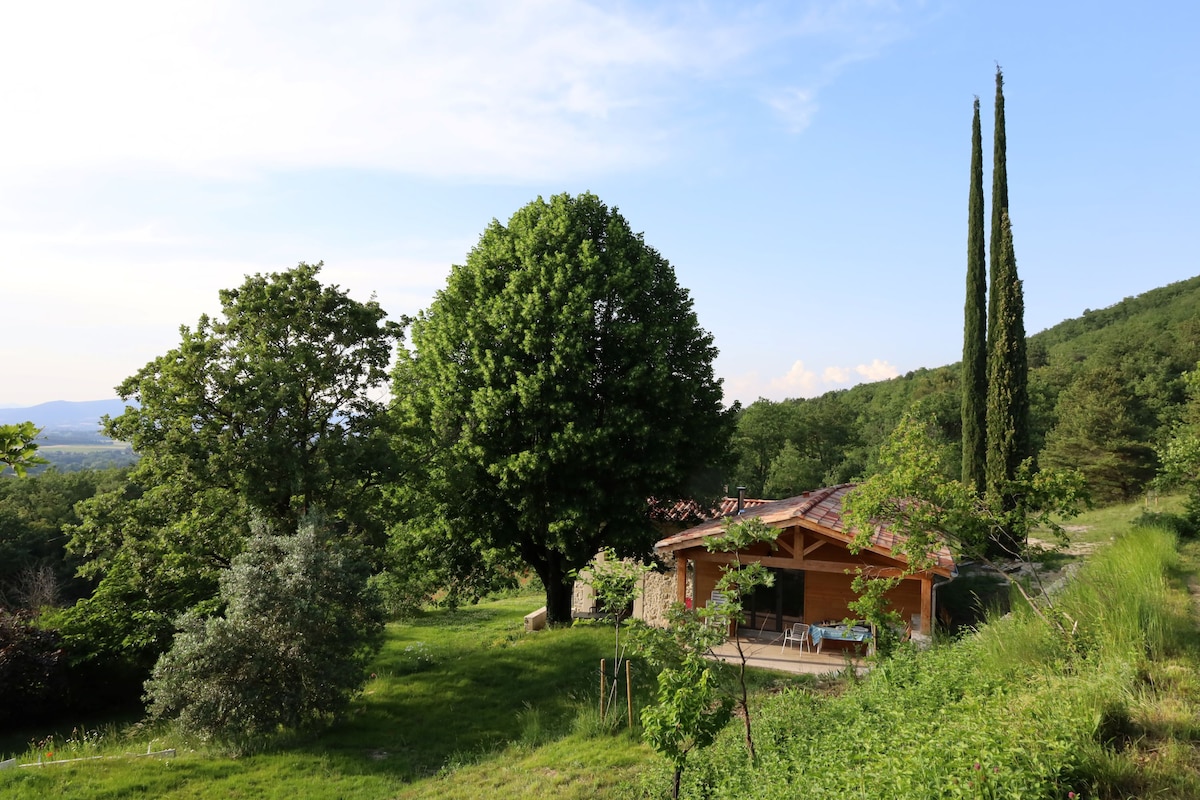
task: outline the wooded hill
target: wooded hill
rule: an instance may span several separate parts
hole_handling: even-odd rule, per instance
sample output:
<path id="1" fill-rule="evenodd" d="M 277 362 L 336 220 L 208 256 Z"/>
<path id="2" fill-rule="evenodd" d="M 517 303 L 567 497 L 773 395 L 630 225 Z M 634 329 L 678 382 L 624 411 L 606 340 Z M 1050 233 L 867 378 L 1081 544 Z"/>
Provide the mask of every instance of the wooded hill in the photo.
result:
<path id="1" fill-rule="evenodd" d="M 1085 310 L 1083 314 L 1028 338 L 1033 453 L 1042 465 L 1080 468 L 1087 477 L 1094 499 L 1103 502 L 1129 498 L 1144 490 L 1157 471 L 1155 449 L 1178 421 L 1186 398 L 1181 374 L 1195 368 L 1200 357 L 1200 276 L 1134 296 L 1102 310 Z M 729 485 L 745 485 L 751 497 L 786 497 L 814 487 L 851 480 L 870 472 L 879 444 L 910 406 L 929 419 L 944 449 L 948 477 L 960 477 L 960 363 L 942 367 L 917 370 L 892 380 L 862 385 L 813 398 L 755 402 L 742 411 L 734 445 L 738 461 Z"/>

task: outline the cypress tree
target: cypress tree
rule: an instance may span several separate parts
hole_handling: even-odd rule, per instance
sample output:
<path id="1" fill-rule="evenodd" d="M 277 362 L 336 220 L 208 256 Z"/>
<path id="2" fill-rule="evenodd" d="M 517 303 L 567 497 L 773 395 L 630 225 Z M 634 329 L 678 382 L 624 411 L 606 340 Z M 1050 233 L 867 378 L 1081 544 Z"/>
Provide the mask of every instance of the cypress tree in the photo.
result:
<path id="1" fill-rule="evenodd" d="M 995 298 L 994 308 L 989 308 L 989 316 L 996 321 L 989 331 L 987 409 L 987 446 L 986 482 L 989 495 L 1000 511 L 1007 513 L 1015 510 L 1015 500 L 1006 490 L 1006 485 L 1015 475 L 1029 448 L 1028 429 L 1029 405 L 1026 342 L 1023 318 L 1024 309 L 1022 284 L 1018 277 L 1009 216 L 1005 211 L 1001 216 L 1001 230 L 998 265 L 994 279 L 998 284 L 991 295 Z M 1023 520 L 1012 520 L 996 543 L 995 551 L 1000 554 L 1015 555 L 1026 544 Z"/>
<path id="2" fill-rule="evenodd" d="M 995 313 L 998 289 L 997 274 L 1000 268 L 999 259 L 1001 244 L 1002 215 L 1009 211 L 1006 162 L 1006 133 L 1003 91 L 1003 78 L 1001 69 L 997 65 L 996 78 L 994 137 L 994 152 L 991 220 L 989 253 L 990 257 L 988 328 L 989 345 L 995 322 Z"/>
<path id="3" fill-rule="evenodd" d="M 996 86 L 989 302 L 987 336 L 986 491 L 995 508 L 1008 517 L 1016 509 L 1016 500 L 1006 487 L 1029 452 L 1029 417 L 1028 368 L 1023 317 L 1024 307 L 1022 286 L 1018 276 L 1012 236 L 1006 169 L 1006 134 L 1002 71 L 997 65 Z M 1024 521 L 1010 517 L 1004 531 L 994 543 L 994 553 L 1013 555 L 1023 547 L 1026 539 Z"/>
<path id="4" fill-rule="evenodd" d="M 963 349 L 961 414 L 962 432 L 962 481 L 981 495 L 985 489 L 987 368 L 987 293 L 982 160 L 982 144 L 979 97 L 975 97 L 972 129 L 972 149 L 969 197 L 966 296 L 964 315 L 964 345 Z"/>

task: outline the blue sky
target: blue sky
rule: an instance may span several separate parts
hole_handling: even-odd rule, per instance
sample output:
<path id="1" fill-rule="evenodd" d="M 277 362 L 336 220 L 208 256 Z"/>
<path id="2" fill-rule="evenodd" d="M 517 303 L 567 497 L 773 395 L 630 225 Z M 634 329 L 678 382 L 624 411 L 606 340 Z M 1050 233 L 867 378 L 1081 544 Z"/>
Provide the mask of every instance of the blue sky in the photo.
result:
<path id="1" fill-rule="evenodd" d="M 981 97 L 988 173 L 996 63 L 1004 67 L 1011 213 L 1029 333 L 1199 272 L 1195 235 L 1200 214 L 1197 88 L 1200 84 L 1200 6 L 1191 3 L 1033 2 L 550 2 L 206 2 L 25 3 L 7 10 L 0 46 L 0 243 L 6 322 L 0 345 L 0 407 L 114 397 L 113 387 L 179 342 L 179 326 L 219 310 L 217 290 L 240 285 L 245 275 L 324 260 L 323 279 L 364 300 L 374 294 L 393 318 L 425 308 L 492 218 L 503 220 L 536 196 L 592 191 L 623 214 L 671 262 L 721 352 L 716 364 L 729 401 L 806 396 L 960 359 L 972 98 Z"/>

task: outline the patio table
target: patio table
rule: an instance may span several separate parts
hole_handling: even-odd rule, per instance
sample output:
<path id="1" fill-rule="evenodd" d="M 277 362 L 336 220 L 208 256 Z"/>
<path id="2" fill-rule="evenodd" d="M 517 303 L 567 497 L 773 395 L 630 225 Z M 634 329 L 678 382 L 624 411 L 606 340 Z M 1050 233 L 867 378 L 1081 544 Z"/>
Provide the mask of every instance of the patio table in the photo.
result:
<path id="1" fill-rule="evenodd" d="M 821 652 L 822 643 L 826 639 L 859 642 L 869 642 L 872 638 L 869 628 L 862 626 L 830 625 L 824 625 L 812 624 L 809 631 L 812 643 L 815 645 L 817 653 Z"/>

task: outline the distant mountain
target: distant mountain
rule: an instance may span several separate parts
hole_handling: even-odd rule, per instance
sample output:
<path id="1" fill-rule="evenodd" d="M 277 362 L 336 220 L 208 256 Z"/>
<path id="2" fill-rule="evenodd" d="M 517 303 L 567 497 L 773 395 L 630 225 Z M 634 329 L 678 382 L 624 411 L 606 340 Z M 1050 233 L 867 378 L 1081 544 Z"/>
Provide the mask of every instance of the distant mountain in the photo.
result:
<path id="1" fill-rule="evenodd" d="M 43 430 L 42 439 L 50 442 L 57 438 L 77 440 L 81 437 L 103 437 L 100 433 L 100 420 L 104 415 L 119 416 L 124 410 L 126 402 L 115 398 L 110 400 L 88 401 L 53 401 L 23 408 L 0 408 L 0 424 L 11 424 L 30 421 Z"/>

